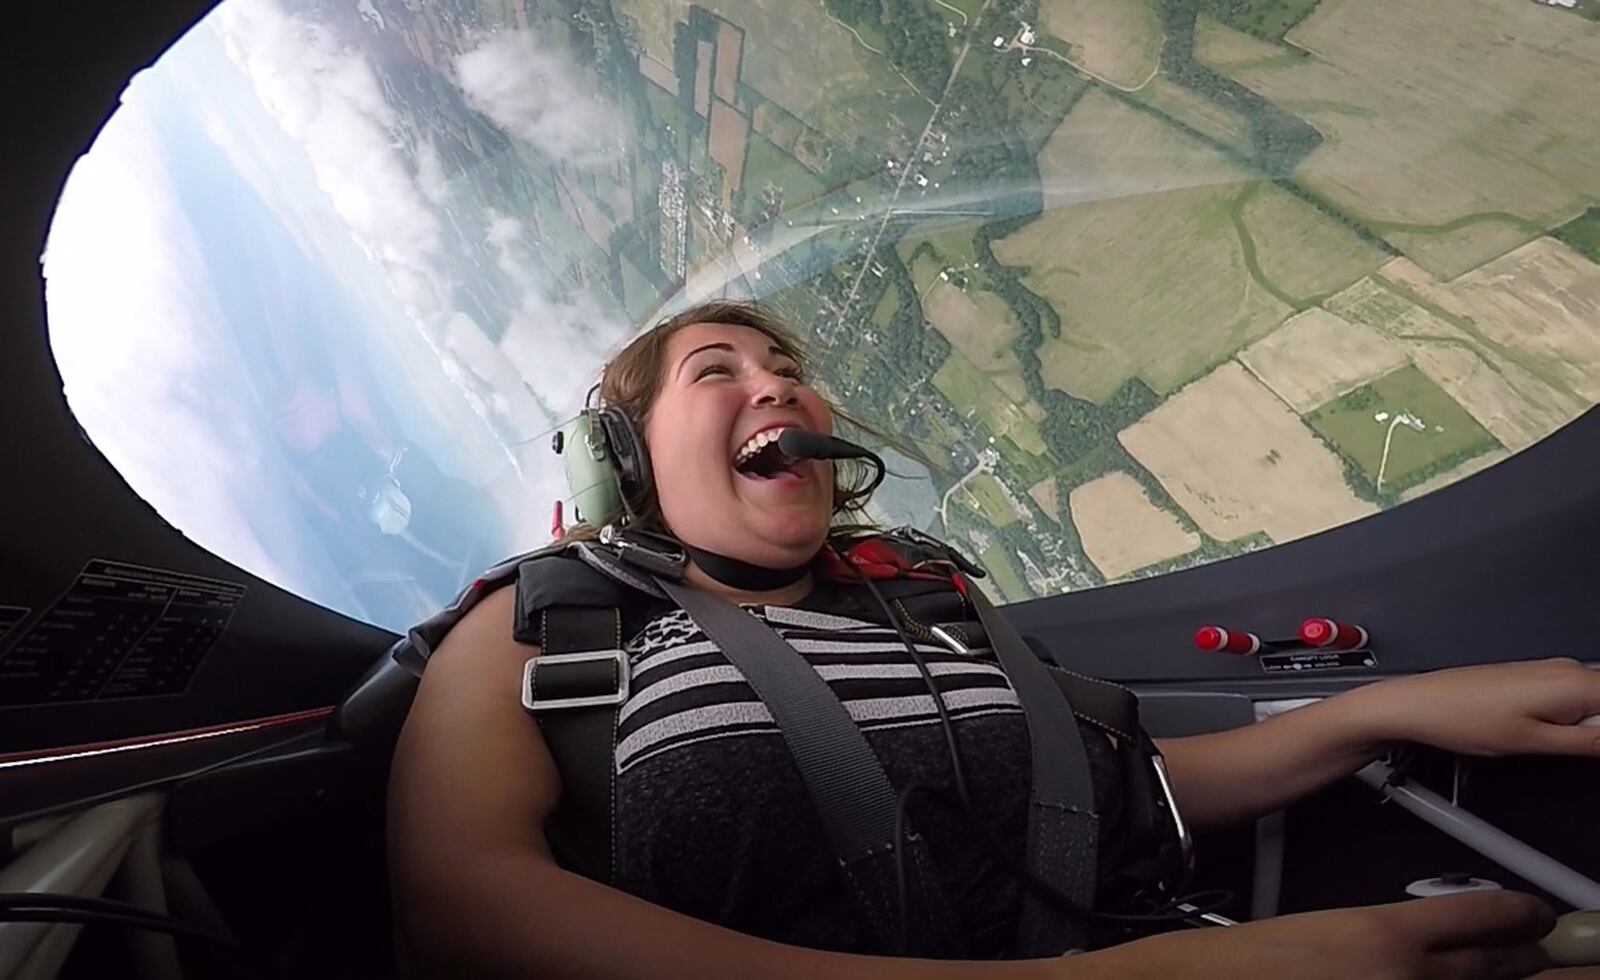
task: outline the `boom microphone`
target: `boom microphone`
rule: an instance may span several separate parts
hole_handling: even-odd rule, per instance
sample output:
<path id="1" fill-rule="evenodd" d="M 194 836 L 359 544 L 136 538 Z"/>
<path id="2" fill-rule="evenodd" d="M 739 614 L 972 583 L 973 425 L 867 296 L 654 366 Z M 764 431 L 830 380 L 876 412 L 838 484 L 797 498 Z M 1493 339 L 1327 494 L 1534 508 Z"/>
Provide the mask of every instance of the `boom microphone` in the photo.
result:
<path id="1" fill-rule="evenodd" d="M 790 427 L 779 434 L 777 442 L 779 448 L 784 454 L 797 459 L 860 459 L 875 467 L 876 472 L 871 482 L 864 492 L 870 493 L 880 485 L 886 474 L 886 465 L 878 455 L 860 446 L 835 436 Z"/>

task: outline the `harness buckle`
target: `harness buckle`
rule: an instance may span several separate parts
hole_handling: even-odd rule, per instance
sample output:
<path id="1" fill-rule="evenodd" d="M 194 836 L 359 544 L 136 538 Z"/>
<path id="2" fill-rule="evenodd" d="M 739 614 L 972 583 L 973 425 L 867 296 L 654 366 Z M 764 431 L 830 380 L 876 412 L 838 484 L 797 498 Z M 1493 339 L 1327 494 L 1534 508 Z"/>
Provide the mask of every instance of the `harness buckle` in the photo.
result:
<path id="1" fill-rule="evenodd" d="M 579 708 L 620 705 L 626 701 L 630 692 L 631 669 L 627 654 L 621 648 L 531 657 L 524 665 L 521 693 L 522 706 L 530 713 Z M 610 686 L 592 676 L 570 677 L 559 687 L 568 689 L 578 686 L 597 688 L 603 693 L 541 698 L 535 698 L 537 672 L 556 667 L 556 673 L 567 673 L 566 668 L 576 665 L 611 663 L 615 664 Z"/>

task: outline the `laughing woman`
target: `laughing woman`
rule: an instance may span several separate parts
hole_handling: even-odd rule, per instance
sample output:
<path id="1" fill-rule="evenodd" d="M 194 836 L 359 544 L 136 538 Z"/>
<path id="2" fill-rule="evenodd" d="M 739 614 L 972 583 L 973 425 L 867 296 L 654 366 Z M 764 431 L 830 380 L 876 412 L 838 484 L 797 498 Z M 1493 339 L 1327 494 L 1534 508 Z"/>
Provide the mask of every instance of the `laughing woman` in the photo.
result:
<path id="1" fill-rule="evenodd" d="M 626 530 L 682 549 L 681 587 L 744 608 L 806 661 L 848 711 L 899 801 L 889 884 L 877 893 L 841 861 L 796 751 L 744 670 L 683 606 L 646 587 L 632 592 L 615 625 L 632 681 L 611 717 L 610 749 L 599 784 L 613 824 L 586 828 L 608 859 L 570 860 L 562 814 L 568 798 L 597 774 L 560 769 L 545 727 L 523 707 L 523 665 L 539 655 L 541 610 L 596 574 L 573 548 L 529 560 L 505 587 L 482 595 L 433 649 L 394 758 L 390 797 L 390 849 L 401 958 L 412 977 L 696 978 L 1101 977 L 1506 978 L 1530 976 L 1548 965 L 1536 942 L 1551 927 L 1551 911 L 1528 895 L 1490 892 L 1290 916 L 1226 929 L 1184 930 L 1102 947 L 1084 929 L 1126 909 L 1122 883 L 1151 853 L 1136 825 L 1145 788 L 1120 761 L 1141 738 L 1089 720 L 1076 725 L 1083 751 L 1059 761 L 1092 795 L 1084 854 L 1055 857 L 1099 870 L 1076 906 L 1028 874 L 1037 808 L 1031 720 L 1021 677 L 986 648 L 936 642 L 918 609 L 942 602 L 964 619 L 974 600 L 933 545 L 838 532 L 864 501 L 842 465 L 790 454 L 775 441 L 786 429 L 823 436 L 833 431 L 833 409 L 808 383 L 804 356 L 790 331 L 756 305 L 715 302 L 669 319 L 635 340 L 605 367 L 599 398 L 638 433 L 646 461 L 629 488 Z M 1364 766 L 1388 743 L 1411 740 L 1466 754 L 1550 753 L 1600 756 L 1600 731 L 1573 724 L 1600 709 L 1600 676 L 1571 660 L 1549 660 L 1446 671 L 1373 684 L 1240 730 L 1158 742 L 1179 811 L 1191 827 L 1214 828 L 1272 811 Z M 880 602 L 876 567 L 920 582 L 921 601 Z M 917 915 L 903 950 L 881 926 L 904 913 L 907 888 Z M 1065 924 L 1029 935 L 1023 920 L 1041 906 Z M 583 545 L 591 559 L 624 547 L 611 535 Z"/>

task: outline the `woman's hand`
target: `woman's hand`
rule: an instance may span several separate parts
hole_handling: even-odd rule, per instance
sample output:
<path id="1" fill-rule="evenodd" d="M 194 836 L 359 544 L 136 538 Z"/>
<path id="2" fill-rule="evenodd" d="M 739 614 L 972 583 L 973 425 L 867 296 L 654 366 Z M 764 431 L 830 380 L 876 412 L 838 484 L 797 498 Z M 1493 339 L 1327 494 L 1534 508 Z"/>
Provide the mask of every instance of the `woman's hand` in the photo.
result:
<path id="1" fill-rule="evenodd" d="M 1165 934 L 1085 955 L 1062 958 L 1057 973 L 1062 980 L 1113 980 L 1178 978 L 1344 980 L 1521 980 L 1549 967 L 1549 960 L 1536 943 L 1555 923 L 1552 911 L 1532 896 L 1504 891 L 1488 891 L 1445 896 L 1384 905 L 1294 915 L 1231 927 L 1217 927 Z"/>
<path id="2" fill-rule="evenodd" d="M 1600 714 L 1600 671 L 1589 670 L 1576 660 L 1562 658 L 1449 669 L 1374 684 L 1345 695 L 1361 718 L 1360 725 L 1379 741 L 1415 741 L 1462 754 L 1485 756 L 1521 754 L 1582 755 L 1600 757 L 1600 727 L 1576 726 L 1583 717 Z"/>

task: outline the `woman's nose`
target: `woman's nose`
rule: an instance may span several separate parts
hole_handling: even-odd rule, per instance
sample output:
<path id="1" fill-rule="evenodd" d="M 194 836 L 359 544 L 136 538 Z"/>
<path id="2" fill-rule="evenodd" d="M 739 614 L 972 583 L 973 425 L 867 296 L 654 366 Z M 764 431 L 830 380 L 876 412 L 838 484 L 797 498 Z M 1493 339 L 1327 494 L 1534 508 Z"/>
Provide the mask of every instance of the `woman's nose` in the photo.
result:
<path id="1" fill-rule="evenodd" d="M 796 390 L 797 384 L 794 379 L 761 369 L 755 375 L 752 385 L 753 402 L 758 405 L 793 404 L 797 402 Z"/>

